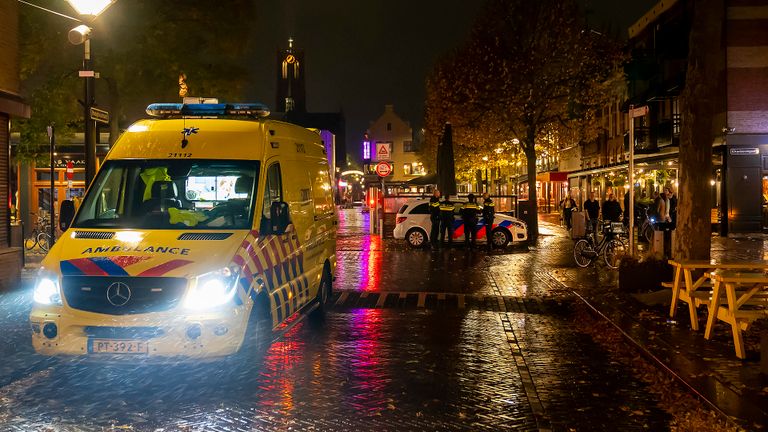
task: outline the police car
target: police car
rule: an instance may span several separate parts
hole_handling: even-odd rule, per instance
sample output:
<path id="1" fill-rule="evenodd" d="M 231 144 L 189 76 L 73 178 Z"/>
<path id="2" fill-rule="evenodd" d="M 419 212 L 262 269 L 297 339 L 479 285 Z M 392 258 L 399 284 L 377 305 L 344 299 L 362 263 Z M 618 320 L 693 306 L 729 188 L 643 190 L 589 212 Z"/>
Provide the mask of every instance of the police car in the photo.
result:
<path id="1" fill-rule="evenodd" d="M 429 205 L 429 199 L 417 199 L 403 205 L 396 215 L 396 224 L 393 235 L 397 239 L 405 239 L 408 244 L 415 248 L 423 247 L 429 244 L 429 235 L 431 228 Z M 522 221 L 509 215 L 497 212 L 494 218 L 491 236 L 493 245 L 500 248 L 505 247 L 509 244 L 527 241 L 527 225 Z M 454 230 L 453 241 L 464 241 L 464 228 L 462 219 L 456 211 L 453 222 Z M 478 221 L 477 241 L 486 241 L 486 232 L 485 222 L 480 214 Z M 461 202 L 454 201 L 458 209 Z"/>

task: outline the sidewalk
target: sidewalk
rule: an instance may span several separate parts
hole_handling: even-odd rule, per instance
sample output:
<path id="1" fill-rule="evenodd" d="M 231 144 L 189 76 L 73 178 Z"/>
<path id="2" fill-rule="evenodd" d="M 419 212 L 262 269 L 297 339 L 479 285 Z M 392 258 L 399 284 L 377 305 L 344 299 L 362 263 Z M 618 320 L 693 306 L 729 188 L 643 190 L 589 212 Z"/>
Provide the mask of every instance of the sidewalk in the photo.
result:
<path id="1" fill-rule="evenodd" d="M 669 318 L 670 290 L 641 294 L 631 294 L 619 291 L 617 278 L 606 275 L 603 269 L 556 268 L 552 270 L 552 275 L 575 294 L 599 317 L 608 321 L 623 333 L 624 337 L 642 353 L 721 413 L 735 418 L 749 430 L 768 428 L 768 376 L 760 374 L 760 335 L 768 331 L 768 320 L 757 321 L 744 333 L 748 359 L 742 361 L 735 356 L 730 326 L 718 321 L 712 339 L 707 341 L 703 336 L 707 313 L 703 308 L 699 310 L 700 332 L 691 331 L 686 304 L 681 304 L 674 320 Z M 768 254 L 768 236 L 758 235 L 729 238 L 712 237 L 712 258 L 719 260 L 763 260 Z M 553 231 L 559 230 L 561 235 L 567 235 L 561 227 L 551 227 Z"/>

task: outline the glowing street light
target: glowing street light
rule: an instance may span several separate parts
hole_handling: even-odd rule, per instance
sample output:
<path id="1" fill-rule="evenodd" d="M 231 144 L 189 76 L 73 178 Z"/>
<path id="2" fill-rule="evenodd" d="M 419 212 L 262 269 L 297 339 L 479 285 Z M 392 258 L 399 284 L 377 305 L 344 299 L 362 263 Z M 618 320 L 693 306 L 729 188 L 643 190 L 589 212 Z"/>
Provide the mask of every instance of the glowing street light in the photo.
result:
<path id="1" fill-rule="evenodd" d="M 85 176 L 86 188 L 90 185 L 96 173 L 96 125 L 91 113 L 94 102 L 94 79 L 99 76 L 93 69 L 90 44 L 91 34 L 91 28 L 86 25 L 80 25 L 69 31 L 68 40 L 74 45 L 84 44 L 83 67 L 78 76 L 85 78 L 84 95 L 84 113 L 85 127 L 84 131 L 85 157 Z M 71 7 L 86 21 L 92 21 L 117 0 L 67 0 Z"/>

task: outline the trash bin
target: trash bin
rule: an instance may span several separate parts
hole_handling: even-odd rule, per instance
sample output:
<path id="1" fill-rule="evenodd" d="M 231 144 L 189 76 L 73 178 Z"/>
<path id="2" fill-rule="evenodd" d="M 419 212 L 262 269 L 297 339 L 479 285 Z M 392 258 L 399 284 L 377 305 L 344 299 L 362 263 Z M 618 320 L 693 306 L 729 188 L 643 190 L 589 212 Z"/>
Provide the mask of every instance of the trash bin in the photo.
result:
<path id="1" fill-rule="evenodd" d="M 586 237 L 586 218 L 584 212 L 580 211 L 573 211 L 571 217 L 571 222 L 572 226 L 571 235 L 572 239 L 578 239 Z"/>
<path id="2" fill-rule="evenodd" d="M 661 254 L 666 259 L 671 258 L 672 252 L 672 231 L 674 230 L 674 226 L 670 223 L 657 223 L 652 226 L 654 230 L 652 239 L 651 250 L 653 254 Z"/>
<path id="3" fill-rule="evenodd" d="M 532 211 L 531 204 L 529 200 L 518 200 L 518 209 L 516 217 L 526 223 L 526 225 L 531 225 L 533 217 L 534 212 Z M 535 203 L 532 204 L 535 205 Z"/>

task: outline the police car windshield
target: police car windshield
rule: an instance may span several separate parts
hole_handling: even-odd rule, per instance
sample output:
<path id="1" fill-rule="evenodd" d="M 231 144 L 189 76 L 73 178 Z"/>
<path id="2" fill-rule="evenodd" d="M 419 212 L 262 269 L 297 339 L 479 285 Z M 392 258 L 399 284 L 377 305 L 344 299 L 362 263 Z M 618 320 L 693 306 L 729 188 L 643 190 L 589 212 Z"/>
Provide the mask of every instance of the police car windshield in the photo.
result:
<path id="1" fill-rule="evenodd" d="M 252 224 L 255 194 L 260 165 L 257 161 L 189 160 L 109 160 L 103 166 L 80 207 L 72 227 L 79 228 L 184 229 L 250 229 Z"/>

